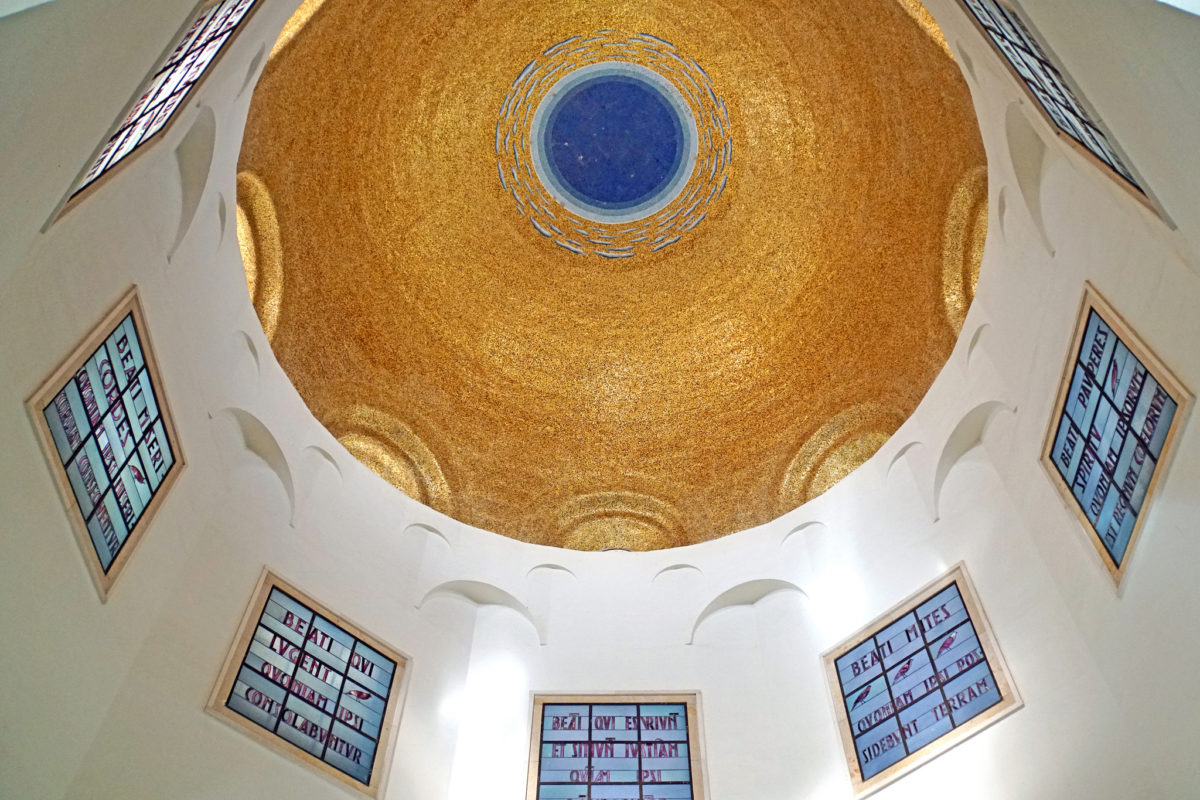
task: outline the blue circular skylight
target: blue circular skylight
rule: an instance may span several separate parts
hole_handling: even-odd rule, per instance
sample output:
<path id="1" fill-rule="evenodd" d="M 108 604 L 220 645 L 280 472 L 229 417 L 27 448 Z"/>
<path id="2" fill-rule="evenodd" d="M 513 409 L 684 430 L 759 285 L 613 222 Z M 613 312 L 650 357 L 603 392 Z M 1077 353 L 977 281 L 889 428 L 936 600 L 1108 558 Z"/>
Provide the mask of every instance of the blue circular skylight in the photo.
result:
<path id="1" fill-rule="evenodd" d="M 634 207 L 650 199 L 667 187 L 682 165 L 685 139 L 678 111 L 660 89 L 639 76 L 607 75 L 589 78 L 556 97 L 543 134 L 547 162 L 559 185 L 581 203 L 599 208 L 616 210 Z"/>
<path id="2" fill-rule="evenodd" d="M 499 185 L 538 233 L 566 251 L 617 260 L 660 251 L 687 236 L 708 217 L 729 181 L 733 151 L 729 112 L 705 70 L 669 42 L 647 33 L 628 34 L 604 29 L 589 35 L 574 35 L 547 48 L 517 75 L 499 110 L 494 139 Z"/>
<path id="3" fill-rule="evenodd" d="M 664 208 L 679 194 L 691 176 L 696 160 L 698 134 L 692 112 L 677 89 L 659 73 L 640 65 L 623 62 L 598 62 L 573 70 L 553 85 L 541 100 L 533 117 L 530 134 L 530 154 L 537 176 L 546 191 L 570 211 L 594 222 L 625 223 L 642 219 Z"/>

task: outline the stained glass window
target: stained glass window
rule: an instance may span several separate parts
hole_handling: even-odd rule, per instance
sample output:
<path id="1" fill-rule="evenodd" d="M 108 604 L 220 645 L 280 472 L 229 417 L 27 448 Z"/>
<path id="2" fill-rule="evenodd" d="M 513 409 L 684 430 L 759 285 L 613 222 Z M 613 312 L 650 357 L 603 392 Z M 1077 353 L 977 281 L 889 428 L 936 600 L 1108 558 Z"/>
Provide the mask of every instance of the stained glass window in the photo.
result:
<path id="1" fill-rule="evenodd" d="M 835 691 L 839 723 L 856 789 L 872 790 L 920 764 L 1020 704 L 984 618 L 978 607 L 964 570 L 960 567 L 914 596 L 825 657 Z"/>
<path id="2" fill-rule="evenodd" d="M 1118 316 L 1089 288 L 1068 370 L 1062 388 L 1048 444 L 1047 460 L 1064 494 L 1085 523 L 1113 576 L 1121 578 L 1132 544 L 1168 446 L 1168 440 L 1181 407 L 1190 398 L 1177 381 L 1121 323 Z"/>
<path id="3" fill-rule="evenodd" d="M 343 781 L 371 793 L 379 788 L 387 740 L 395 725 L 399 681 L 405 665 L 404 658 L 319 605 L 274 575 L 266 573 L 256 596 L 254 616 L 239 638 L 210 707 L 268 740 L 277 748 L 308 760 Z"/>
<path id="4" fill-rule="evenodd" d="M 43 423 L 43 443 L 59 473 L 78 528 L 86 532 L 85 552 L 102 594 L 106 593 L 153 509 L 178 470 L 177 445 L 161 392 L 160 382 L 146 342 L 140 307 L 131 293 L 30 401 Z"/>
<path id="5" fill-rule="evenodd" d="M 1116 151 L 1109 137 L 1092 114 L 1085 107 L 1060 70 L 1020 16 L 1012 7 L 997 0 L 962 0 L 1057 127 L 1100 160 L 1132 187 L 1144 193 L 1133 173 Z"/>
<path id="6" fill-rule="evenodd" d="M 144 90 L 72 192 L 71 197 L 75 196 L 147 142 L 165 127 L 248 14 L 257 0 L 222 0 L 199 11 L 164 61 L 158 67 Z"/>
<path id="7" fill-rule="evenodd" d="M 535 705 L 534 757 L 532 761 L 529 798 L 538 800 L 702 800 L 697 773 L 696 736 L 689 707 L 695 695 L 672 697 L 591 697 L 539 698 Z"/>

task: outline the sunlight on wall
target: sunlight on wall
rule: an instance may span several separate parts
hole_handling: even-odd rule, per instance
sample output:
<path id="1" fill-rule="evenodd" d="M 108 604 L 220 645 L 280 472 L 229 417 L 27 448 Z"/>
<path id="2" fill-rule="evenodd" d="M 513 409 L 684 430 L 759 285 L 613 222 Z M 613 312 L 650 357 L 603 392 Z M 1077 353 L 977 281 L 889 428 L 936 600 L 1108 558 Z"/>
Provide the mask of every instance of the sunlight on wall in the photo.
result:
<path id="1" fill-rule="evenodd" d="M 525 731 L 530 711 L 529 678 L 522 664 L 512 656 L 498 655 L 486 658 L 471 666 L 464 689 L 447 697 L 440 707 L 441 717 L 448 723 L 457 723 L 459 732 L 450 784 L 449 800 L 467 800 L 498 795 L 497 786 L 523 785 L 528 757 L 528 741 L 522 736 L 514 736 L 514 731 Z"/>
<path id="2" fill-rule="evenodd" d="M 810 606 L 821 637 L 830 640 L 840 637 L 860 626 L 863 621 L 870 618 L 870 611 L 865 600 L 870 596 L 859 571 L 843 560 L 837 563 L 831 563 L 805 580 L 804 588 L 811 600 Z"/>

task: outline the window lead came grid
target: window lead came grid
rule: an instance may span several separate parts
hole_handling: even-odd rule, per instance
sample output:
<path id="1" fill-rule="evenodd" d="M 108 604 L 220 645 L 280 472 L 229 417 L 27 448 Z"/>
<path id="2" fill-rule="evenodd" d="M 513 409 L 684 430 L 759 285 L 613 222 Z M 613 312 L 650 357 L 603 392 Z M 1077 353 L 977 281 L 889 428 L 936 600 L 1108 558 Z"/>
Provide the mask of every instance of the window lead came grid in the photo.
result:
<path id="1" fill-rule="evenodd" d="M 695 740 L 689 729 L 688 705 L 683 702 L 548 702 L 541 709 L 536 792 L 536 800 L 693 800 L 692 750 Z"/>
<path id="2" fill-rule="evenodd" d="M 257 0 L 223 0 L 204 8 L 195 16 L 164 61 L 159 64 L 151 80 L 70 194 L 73 198 L 145 144 L 166 127 L 190 92 L 212 64 Z"/>
<path id="3" fill-rule="evenodd" d="M 965 5 L 1059 129 L 1102 162 L 1126 183 L 1143 195 L 1145 191 L 1116 151 L 1106 132 L 1081 101 L 1063 74 L 1017 12 L 1010 6 L 997 0 L 963 0 Z"/>
<path id="4" fill-rule="evenodd" d="M 1059 410 L 1049 454 L 1050 461 L 1115 570 L 1122 567 L 1181 402 L 1131 350 L 1112 325 L 1105 321 L 1094 306 L 1087 311 L 1081 342 L 1070 367 L 1070 381 Z"/>
<path id="5" fill-rule="evenodd" d="M 1020 701 L 962 564 L 902 602 L 823 657 L 836 705 L 835 713 L 857 797 L 863 797 L 903 775 L 1019 707 Z"/>
<path id="6" fill-rule="evenodd" d="M 389 700 L 395 683 L 397 663 L 279 587 L 272 587 L 240 663 L 236 676 L 224 701 L 226 707 L 363 785 L 370 787 Z"/>
<path id="7" fill-rule="evenodd" d="M 331 781 L 371 797 L 379 797 L 385 782 L 391 743 L 398 727 L 408 657 L 331 611 L 271 571 L 264 569 L 209 700 L 206 710 L 268 748 L 304 764 Z"/>
<path id="8" fill-rule="evenodd" d="M 1000 693 L 956 583 L 952 585 L 860 644 L 836 661 L 842 689 L 842 700 L 855 737 L 856 751 L 863 779 L 869 779 L 903 758 L 913 754 L 1002 700 Z"/>
<path id="9" fill-rule="evenodd" d="M 128 313 L 78 370 L 41 410 L 103 572 L 107 574 L 175 464 L 173 449 L 162 418 L 160 404 L 144 357 L 142 342 L 132 313 Z"/>

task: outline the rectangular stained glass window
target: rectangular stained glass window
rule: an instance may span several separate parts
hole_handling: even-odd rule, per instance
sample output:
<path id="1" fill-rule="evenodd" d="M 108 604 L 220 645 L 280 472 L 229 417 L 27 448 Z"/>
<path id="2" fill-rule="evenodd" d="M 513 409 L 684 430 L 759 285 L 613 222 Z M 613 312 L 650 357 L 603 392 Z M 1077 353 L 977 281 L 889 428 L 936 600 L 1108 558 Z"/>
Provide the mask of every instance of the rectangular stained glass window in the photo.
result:
<path id="1" fill-rule="evenodd" d="M 1064 133 L 1093 155 L 1139 193 L 1145 194 L 1133 173 L 1116 151 L 1108 135 L 1093 115 L 1083 104 L 1064 76 L 1014 8 L 998 0 L 963 0 L 969 10 L 1056 126 Z"/>
<path id="2" fill-rule="evenodd" d="M 265 573 L 253 605 L 253 614 L 247 618 L 209 708 L 263 738 L 275 748 L 319 766 L 323 772 L 372 795 L 379 789 L 387 741 L 395 725 L 399 681 L 405 665 L 405 659 L 270 573 Z"/>
<path id="3" fill-rule="evenodd" d="M 536 698 L 528 800 L 702 800 L 703 794 L 699 782 L 699 756 L 694 706 L 696 695 L 662 696 L 600 696 L 542 697 Z"/>
<path id="4" fill-rule="evenodd" d="M 1119 582 L 1157 479 L 1180 413 L 1191 398 L 1179 383 L 1122 322 L 1119 317 L 1089 285 L 1047 444 L 1045 459 L 1063 495 L 1088 530 L 1109 571 Z"/>
<path id="5" fill-rule="evenodd" d="M 102 595 L 107 593 L 154 509 L 179 468 L 178 444 L 161 392 L 161 383 L 145 337 L 145 325 L 134 293 L 130 293 L 30 401 L 44 444 L 81 537 L 88 563 Z"/>
<path id="6" fill-rule="evenodd" d="M 923 763 L 984 726 L 1019 707 L 1020 703 L 962 565 L 904 602 L 824 657 L 836 698 L 836 714 L 857 795 L 866 795 Z"/>
<path id="7" fill-rule="evenodd" d="M 222 0 L 205 6 L 195 14 L 166 57 L 157 67 L 140 95 L 71 193 L 72 199 L 163 130 L 231 38 L 257 0 Z"/>

